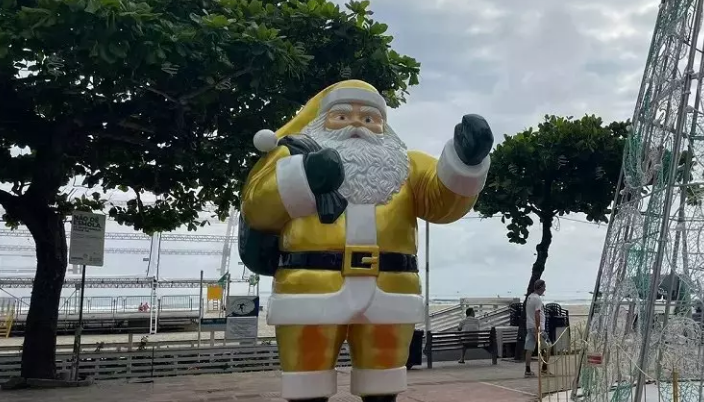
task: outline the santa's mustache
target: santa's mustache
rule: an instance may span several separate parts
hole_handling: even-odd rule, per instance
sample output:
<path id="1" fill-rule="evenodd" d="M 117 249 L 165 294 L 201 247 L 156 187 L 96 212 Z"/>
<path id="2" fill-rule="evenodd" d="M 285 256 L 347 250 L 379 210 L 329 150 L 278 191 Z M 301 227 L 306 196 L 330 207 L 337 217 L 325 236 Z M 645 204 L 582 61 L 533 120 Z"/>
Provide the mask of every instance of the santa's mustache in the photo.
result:
<path id="1" fill-rule="evenodd" d="M 374 133 L 368 129 L 364 127 L 359 127 L 349 126 L 344 128 L 336 130 L 328 130 L 328 136 L 332 139 L 339 141 L 348 140 L 348 139 L 357 138 L 361 139 L 373 144 L 382 144 L 382 139 L 380 135 Z"/>

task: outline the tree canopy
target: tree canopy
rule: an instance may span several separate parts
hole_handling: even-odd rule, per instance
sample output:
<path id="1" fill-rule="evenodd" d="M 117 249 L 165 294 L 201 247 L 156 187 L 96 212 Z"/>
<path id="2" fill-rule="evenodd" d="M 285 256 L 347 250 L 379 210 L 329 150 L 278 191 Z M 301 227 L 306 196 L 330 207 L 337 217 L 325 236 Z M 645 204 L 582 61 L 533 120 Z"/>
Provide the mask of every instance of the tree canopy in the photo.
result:
<path id="1" fill-rule="evenodd" d="M 572 213 L 584 213 L 590 222 L 607 222 L 616 189 L 623 156 L 623 148 L 628 132 L 628 122 L 613 122 L 605 126 L 600 118 L 588 114 L 580 119 L 569 117 L 547 116 L 537 129 L 529 128 L 512 136 L 506 136 L 491 154 L 492 164 L 485 187 L 475 208 L 482 216 L 489 217 L 499 215 L 506 226 L 509 243 L 525 244 L 529 236 L 529 228 L 534 224 L 532 216 L 537 216 L 541 225 L 541 239 L 536 248 L 537 256 L 531 272 L 527 293 L 532 293 L 532 285 L 543 274 L 552 238 L 552 228 L 556 217 Z"/>
<path id="2" fill-rule="evenodd" d="M 386 25 L 372 20 L 368 1 L 351 1 L 344 9 L 326 0 L 141 0 L 4 0 L 0 5 L 0 183 L 8 184 L 0 193 L 6 223 L 27 225 L 35 240 L 38 262 L 25 336 L 22 377 L 53 378 L 57 309 L 66 266 L 66 246 L 64 219 L 74 209 L 103 210 L 102 189 L 132 190 L 139 196 L 124 206 L 108 205 L 109 215 L 118 222 L 146 232 L 169 231 L 184 224 L 193 230 L 202 224 L 197 213 L 212 203 L 221 219 L 238 200 L 238 191 L 256 154 L 251 143 L 254 133 L 261 128 L 276 129 L 292 116 L 309 97 L 330 84 L 349 77 L 365 80 L 378 88 L 393 108 L 403 102 L 408 86 L 418 84 L 419 63 L 392 50 Z M 96 188 L 92 196 L 72 199 L 60 191 L 73 177 L 80 177 L 84 186 Z M 151 206 L 141 201 L 140 194 L 155 193 L 160 200 Z"/>

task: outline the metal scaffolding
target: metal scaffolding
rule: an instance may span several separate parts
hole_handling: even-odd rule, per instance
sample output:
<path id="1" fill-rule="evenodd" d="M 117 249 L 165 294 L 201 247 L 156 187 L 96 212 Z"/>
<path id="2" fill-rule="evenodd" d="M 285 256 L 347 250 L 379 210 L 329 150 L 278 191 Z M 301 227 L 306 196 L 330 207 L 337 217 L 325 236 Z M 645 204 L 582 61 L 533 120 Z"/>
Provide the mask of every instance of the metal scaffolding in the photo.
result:
<path id="1" fill-rule="evenodd" d="M 704 298 L 704 258 L 701 248 L 704 242 L 704 129 L 702 125 L 704 64 L 701 29 L 704 0 L 662 0 L 625 150 L 619 188 L 606 236 L 586 328 L 580 366 L 571 397 L 590 402 L 628 401 L 639 402 L 644 400 L 646 384 L 655 384 L 658 401 L 703 401 L 702 380 L 704 373 L 701 302 Z M 664 309 L 654 307 L 661 299 L 664 303 Z"/>
<path id="2" fill-rule="evenodd" d="M 156 277 L 118 277 L 102 278 L 98 277 L 86 278 L 85 288 L 108 288 L 123 289 L 152 288 L 156 282 Z M 169 279 L 161 278 L 158 282 L 159 288 L 166 288 L 195 289 L 199 288 L 201 282 L 199 278 L 175 279 Z M 0 288 L 32 288 L 34 278 L 30 277 L 0 277 Z M 71 289 L 76 288 L 80 283 L 80 278 L 66 278 L 63 285 L 64 288 Z M 220 278 L 203 279 L 204 286 L 217 285 Z M 243 280 L 239 278 L 234 278 L 230 281 L 237 283 L 247 283 L 247 280 Z"/>
<path id="3" fill-rule="evenodd" d="M 161 249 L 159 254 L 166 255 L 209 255 L 216 256 L 224 254 L 222 250 L 192 249 Z M 147 248 L 117 248 L 107 247 L 104 249 L 106 254 L 138 254 L 149 255 L 151 249 Z M 36 247 L 27 245 L 12 245 L 0 244 L 0 251 L 11 251 L 34 252 Z"/>
<path id="4" fill-rule="evenodd" d="M 237 242 L 237 236 L 214 235 L 180 234 L 167 233 L 162 235 L 162 241 L 189 242 L 207 242 L 212 243 Z M 136 233 L 106 232 L 105 240 L 135 240 L 148 241 L 152 237 L 142 233 Z M 0 237 L 8 237 L 31 238 L 31 233 L 27 230 L 18 230 L 0 229 Z M 70 239 L 70 234 L 67 230 L 66 237 Z"/>
<path id="5" fill-rule="evenodd" d="M 252 291 L 255 278 L 243 267 L 242 275 L 230 275 L 231 254 L 233 250 L 232 244 L 237 242 L 236 234 L 238 218 L 237 211 L 233 208 L 228 219 L 225 235 L 197 234 L 158 233 L 151 236 L 136 232 L 108 232 L 105 237 L 106 241 L 150 241 L 150 247 L 105 247 L 106 254 L 129 254 L 142 255 L 147 264 L 145 277 L 86 278 L 85 288 L 150 288 L 150 304 L 156 306 L 160 297 L 159 289 L 168 288 L 199 288 L 200 286 L 223 285 L 223 278 L 226 278 L 227 295 L 231 282 L 248 284 L 248 294 Z M 164 278 L 161 272 L 164 268 L 162 259 L 164 255 L 220 256 L 221 260 L 217 267 L 213 264 L 220 277 L 213 279 L 172 279 Z M 34 257 L 35 245 L 1 242 L 0 249 L 3 256 Z M 0 288 L 32 288 L 34 278 L 17 276 L 1 276 L 0 281 Z M 32 240 L 31 232 L 22 229 L 16 230 L 0 229 L 0 237 Z M 206 245 L 208 243 L 222 244 L 222 247 L 198 248 L 193 246 L 184 248 L 162 248 L 163 242 L 176 242 Z M 150 333 L 156 333 L 158 326 L 158 310 L 153 308 L 150 312 Z M 80 280 L 68 277 L 63 284 L 63 288 L 75 288 L 80 285 Z M 70 267 L 72 273 L 81 274 L 81 266 Z M 65 234 L 70 243 L 70 230 Z"/>

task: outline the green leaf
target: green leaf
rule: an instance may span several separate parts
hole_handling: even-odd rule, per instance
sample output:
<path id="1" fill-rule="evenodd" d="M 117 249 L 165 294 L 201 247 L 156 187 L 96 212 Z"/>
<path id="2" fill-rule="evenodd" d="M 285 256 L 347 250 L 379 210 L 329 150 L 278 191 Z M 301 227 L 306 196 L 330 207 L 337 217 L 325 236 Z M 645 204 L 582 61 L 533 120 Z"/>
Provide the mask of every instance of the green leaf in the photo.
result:
<path id="1" fill-rule="evenodd" d="M 100 45 L 98 49 L 99 49 L 99 54 L 101 59 L 107 63 L 112 64 L 116 62 L 116 58 L 115 58 L 107 51 L 105 46 L 101 45 Z"/>
<path id="2" fill-rule="evenodd" d="M 51 11 L 47 9 L 41 8 L 34 8 L 28 7 L 22 6 L 24 7 L 21 7 L 22 12 L 26 13 L 27 14 L 37 14 L 50 15 Z"/>
<path id="3" fill-rule="evenodd" d="M 100 9 L 100 5 L 98 1 L 99 0 L 88 0 L 86 5 L 85 12 L 93 14 Z"/>
<path id="4" fill-rule="evenodd" d="M 223 15 L 211 15 L 209 16 L 203 17 L 203 21 L 205 25 L 211 28 L 224 28 L 230 24 L 229 20 Z"/>
<path id="5" fill-rule="evenodd" d="M 370 28 L 370 33 L 373 35 L 380 35 L 384 33 L 388 30 L 388 25 L 386 24 L 378 23 L 374 23 Z"/>
<path id="6" fill-rule="evenodd" d="M 258 0 L 252 0 L 249 4 L 248 8 L 251 13 L 254 14 L 258 14 L 265 10 L 263 10 L 263 5 L 262 1 Z"/>
<path id="7" fill-rule="evenodd" d="M 112 54 L 120 58 L 124 58 L 128 56 L 125 50 L 116 44 L 112 43 L 107 46 Z"/>

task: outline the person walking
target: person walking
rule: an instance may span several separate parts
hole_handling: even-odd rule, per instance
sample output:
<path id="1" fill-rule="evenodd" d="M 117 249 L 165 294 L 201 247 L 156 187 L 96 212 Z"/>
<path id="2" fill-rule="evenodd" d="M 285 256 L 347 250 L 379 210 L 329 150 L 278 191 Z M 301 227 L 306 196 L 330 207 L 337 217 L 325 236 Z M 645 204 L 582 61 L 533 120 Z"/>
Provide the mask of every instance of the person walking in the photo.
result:
<path id="1" fill-rule="evenodd" d="M 464 332 L 473 332 L 480 331 L 481 324 L 479 319 L 475 317 L 475 313 L 473 308 L 468 308 L 466 311 L 466 318 L 461 321 L 458 326 L 458 330 Z M 465 357 L 467 349 L 476 347 L 470 339 L 463 339 L 463 341 L 461 357 L 458 363 L 463 364 L 465 363 Z"/>
<path id="2" fill-rule="evenodd" d="M 538 345 L 538 340 L 540 340 L 540 346 L 543 352 L 544 360 L 542 363 L 542 374 L 549 375 L 547 363 L 548 359 L 547 351 L 551 346 L 548 338 L 545 332 L 545 315 L 543 303 L 541 298 L 544 294 L 546 289 L 546 284 L 544 280 L 537 280 L 534 284 L 534 290 L 528 297 L 526 303 L 526 334 L 524 347 L 525 351 L 525 377 L 534 377 L 535 375 L 531 370 L 530 365 L 533 353 Z"/>

